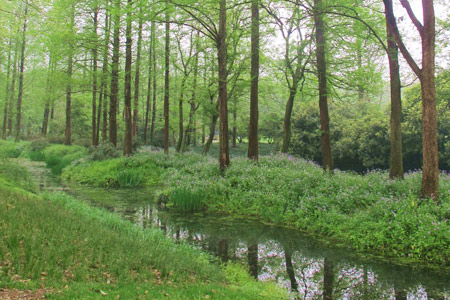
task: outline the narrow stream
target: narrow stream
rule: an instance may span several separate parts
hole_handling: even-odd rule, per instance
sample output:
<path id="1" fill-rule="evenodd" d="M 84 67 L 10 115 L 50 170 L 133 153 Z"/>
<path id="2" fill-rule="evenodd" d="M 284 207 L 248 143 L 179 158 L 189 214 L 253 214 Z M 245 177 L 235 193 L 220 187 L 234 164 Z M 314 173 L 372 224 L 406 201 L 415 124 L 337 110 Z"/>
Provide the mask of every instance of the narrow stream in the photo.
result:
<path id="1" fill-rule="evenodd" d="M 196 214 L 180 214 L 158 209 L 153 203 L 155 192 L 151 190 L 109 190 L 76 186 L 71 186 L 68 192 L 83 201 L 119 214 L 128 220 L 144 228 L 157 228 L 164 231 L 167 236 L 177 241 L 186 241 L 214 255 L 220 261 L 235 261 L 248 265 L 250 274 L 259 280 L 274 281 L 291 291 L 294 299 L 450 299 L 450 272 L 442 273 L 425 269 L 400 266 L 364 257 L 351 250 L 328 244 L 294 230 L 261 224 L 257 221 L 227 216 Z M 64 189 L 59 181 L 41 168 L 36 168 L 33 172 L 40 185 L 41 190 L 60 190 Z"/>

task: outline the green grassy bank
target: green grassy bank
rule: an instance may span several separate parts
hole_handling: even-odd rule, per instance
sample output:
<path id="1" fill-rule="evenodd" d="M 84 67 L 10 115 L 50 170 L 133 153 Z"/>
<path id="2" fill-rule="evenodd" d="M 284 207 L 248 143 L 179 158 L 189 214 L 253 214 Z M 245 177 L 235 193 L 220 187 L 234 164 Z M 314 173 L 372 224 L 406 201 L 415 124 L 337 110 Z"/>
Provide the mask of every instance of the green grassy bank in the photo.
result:
<path id="1" fill-rule="evenodd" d="M 407 173 L 404 181 L 389 180 L 386 172 L 380 171 L 371 172 L 363 176 L 352 173 L 337 171 L 334 176 L 324 176 L 320 167 L 310 162 L 282 155 L 262 156 L 257 165 L 244 158 L 235 157 L 230 166 L 223 175 L 218 169 L 216 159 L 203 157 L 197 154 L 173 154 L 166 156 L 160 152 L 140 153 L 134 157 L 98 162 L 87 162 L 67 168 L 62 175 L 65 179 L 97 185 L 102 181 L 95 180 L 119 170 L 126 170 L 124 161 L 131 165 L 138 164 L 137 170 L 146 165 L 152 166 L 144 172 L 151 173 L 150 182 L 159 182 L 164 184 L 164 197 L 168 207 L 188 211 L 204 209 L 213 212 L 222 212 L 239 215 L 249 215 L 258 217 L 267 222 L 293 227 L 312 233 L 328 237 L 339 243 L 351 246 L 359 251 L 396 259 L 400 262 L 413 263 L 424 263 L 439 267 L 449 267 L 450 247 L 450 180 L 448 174 L 442 173 L 440 183 L 440 204 L 436 204 L 429 200 L 420 200 L 420 172 Z M 107 168 L 120 162 L 121 168 L 114 167 L 112 172 Z"/>
<path id="2" fill-rule="evenodd" d="M 255 282 L 243 267 L 231 264 L 225 267 L 211 262 L 211 257 L 185 244 L 176 244 L 167 238 L 159 231 L 141 229 L 122 219 L 115 214 L 91 207 L 67 195 L 55 193 L 38 195 L 32 192 L 35 188 L 30 183 L 26 169 L 11 162 L 3 160 L 0 165 L 0 289 L 47 289 L 48 299 L 286 299 L 286 292 L 272 284 Z M 16 177 L 9 176 L 13 167 Z"/>

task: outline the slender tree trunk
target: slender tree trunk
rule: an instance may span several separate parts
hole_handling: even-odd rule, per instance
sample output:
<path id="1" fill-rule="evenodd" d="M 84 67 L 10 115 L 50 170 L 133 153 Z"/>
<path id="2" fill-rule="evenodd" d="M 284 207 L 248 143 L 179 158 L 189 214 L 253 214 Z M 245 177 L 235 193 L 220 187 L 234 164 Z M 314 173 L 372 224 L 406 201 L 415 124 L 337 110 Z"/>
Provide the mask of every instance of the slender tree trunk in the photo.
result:
<path id="1" fill-rule="evenodd" d="M 153 48 L 152 46 L 154 37 L 152 35 L 149 48 L 148 70 L 148 81 L 147 88 L 146 107 L 145 114 L 144 135 L 144 144 L 147 145 L 148 128 L 149 122 L 149 115 L 151 107 L 151 103 L 152 83 L 152 71 L 153 73 L 152 66 L 153 66 L 152 57 L 153 53 L 152 52 Z M 151 26 L 151 32 L 153 32 L 154 22 L 152 22 Z"/>
<path id="2" fill-rule="evenodd" d="M 192 87 L 193 88 L 190 103 L 190 110 L 188 123 L 187 127 L 185 131 L 185 136 L 182 148 L 182 152 L 184 152 L 189 144 L 189 138 L 191 134 L 192 128 L 194 121 L 194 115 L 199 106 L 196 106 L 195 102 L 196 100 L 197 81 L 198 79 L 198 61 L 199 63 L 198 56 L 198 35 L 195 44 L 196 42 L 196 55 L 194 58 L 193 82 Z M 195 139 L 194 137 L 194 141 L 195 143 Z"/>
<path id="3" fill-rule="evenodd" d="M 169 71 L 170 63 L 170 23 L 169 14 L 166 10 L 165 19 L 165 77 L 164 100 L 164 119 L 165 123 L 164 130 L 164 151 L 167 155 L 169 152 L 169 92 L 170 84 L 169 79 L 170 81 L 169 75 L 170 75 Z M 166 0 L 166 9 L 168 9 L 168 1 Z"/>
<path id="4" fill-rule="evenodd" d="M 44 109 L 44 115 L 43 119 L 42 132 L 43 136 L 46 136 L 48 131 L 48 127 L 50 112 L 50 108 L 52 93 L 52 77 L 53 69 L 52 64 L 53 66 L 52 58 L 52 54 L 50 53 L 49 63 L 48 68 L 47 82 L 46 91 L 46 96 L 47 98 Z"/>
<path id="5" fill-rule="evenodd" d="M 210 130 L 208 138 L 205 144 L 204 145 L 203 152 L 202 150 L 203 155 L 206 155 L 209 151 L 215 135 L 215 130 L 218 118 L 219 118 L 219 114 L 216 113 L 215 112 L 211 118 Z"/>
<path id="6" fill-rule="evenodd" d="M 8 48 L 7 69 L 6 81 L 5 100 L 4 111 L 3 118 L 2 135 L 2 139 L 6 139 L 7 126 L 8 112 L 8 105 L 10 94 L 10 88 L 9 81 L 10 83 L 11 63 L 12 42 L 12 38 L 10 38 L 9 41 Z"/>
<path id="7" fill-rule="evenodd" d="M 72 145 L 71 132 L 71 107 L 72 85 L 73 64 L 74 46 L 74 36 L 71 36 L 69 41 L 68 60 L 67 78 L 68 82 L 66 86 L 66 117 L 65 132 L 64 145 Z M 71 11 L 71 18 L 70 22 L 71 33 L 73 34 L 74 29 L 75 17 L 75 9 L 74 4 L 72 4 Z"/>
<path id="8" fill-rule="evenodd" d="M 138 35 L 136 61 L 136 68 L 134 88 L 135 88 L 134 92 L 133 125 L 133 136 L 137 135 L 138 108 L 139 102 L 139 98 L 140 76 L 140 66 L 142 42 L 143 19 L 143 16 L 142 5 L 140 5 L 139 12 L 139 20 Z"/>
<path id="9" fill-rule="evenodd" d="M 107 100 L 108 92 L 108 66 L 109 48 L 110 36 L 111 20 L 110 15 L 107 11 L 105 18 L 105 34 L 103 50 L 103 64 L 102 68 L 101 89 L 100 97 L 98 107 L 97 135 L 97 139 L 99 142 L 99 132 L 101 119 L 102 117 L 102 142 L 106 142 L 108 139 L 108 104 Z M 110 6 L 109 5 L 109 1 L 106 2 L 106 7 Z"/>
<path id="10" fill-rule="evenodd" d="M 219 104 L 219 115 L 220 119 L 219 128 L 219 166 L 221 170 L 225 170 L 230 165 L 229 150 L 228 114 L 228 108 L 227 103 L 228 99 L 227 94 L 227 79 L 228 75 L 227 66 L 227 54 L 226 31 L 226 0 L 220 0 L 219 27 L 219 31 L 217 39 L 218 57 L 219 96 L 218 100 Z"/>
<path id="11" fill-rule="evenodd" d="M 283 141 L 281 151 L 283 153 L 287 153 L 289 148 L 291 136 L 291 119 L 293 108 L 294 101 L 297 91 L 297 87 L 298 87 L 296 83 L 298 81 L 294 81 L 294 86 L 290 89 L 288 101 L 287 100 L 284 119 L 283 128 Z"/>
<path id="12" fill-rule="evenodd" d="M 152 114 L 150 130 L 150 140 L 153 140 L 155 126 L 156 116 L 156 109 L 157 91 L 156 74 L 157 70 L 156 51 L 156 27 L 153 21 L 152 26 L 152 33 L 151 31 L 152 39 L 152 46 L 151 44 L 153 55 L 153 89 L 152 110 Z"/>
<path id="13" fill-rule="evenodd" d="M 176 152 L 180 152 L 182 147 L 184 130 L 183 117 L 183 108 L 184 94 L 184 90 L 187 78 L 187 74 L 184 74 L 183 77 L 181 84 L 180 90 L 179 107 L 179 136 L 176 148 Z"/>
<path id="14" fill-rule="evenodd" d="M 401 91 L 400 71 L 398 57 L 398 48 L 387 24 L 386 23 L 387 31 L 388 59 L 389 61 L 390 79 L 391 106 L 390 125 L 390 168 L 389 177 L 392 179 L 396 178 L 403 179 L 404 173 L 403 167 L 402 146 L 402 129 L 401 124 L 402 114 Z"/>
<path id="15" fill-rule="evenodd" d="M 314 15 L 316 31 L 316 49 L 317 67 L 319 86 L 319 101 L 320 115 L 321 141 L 322 163 L 324 172 L 333 172 L 333 164 L 331 148 L 331 142 L 329 125 L 328 102 L 327 77 L 326 58 L 326 50 L 325 27 L 323 19 L 323 4 L 322 0 L 314 0 L 314 7 L 315 11 Z"/>
<path id="16" fill-rule="evenodd" d="M 235 102 L 233 113 L 233 120 L 232 137 L 232 148 L 236 148 L 237 130 L 237 114 L 236 110 L 237 110 L 236 104 Z"/>
<path id="17" fill-rule="evenodd" d="M 120 33 L 120 0 L 116 0 L 115 5 L 116 11 L 114 17 L 113 47 L 112 63 L 111 82 L 110 98 L 109 115 L 109 141 L 115 146 L 117 146 L 117 111 L 118 91 L 119 67 Z"/>
<path id="18" fill-rule="evenodd" d="M 94 46 L 92 50 L 93 59 L 93 63 L 92 94 L 92 146 L 98 146 L 97 131 L 97 92 L 97 73 L 98 65 L 97 67 L 98 53 L 98 35 L 97 31 L 98 25 L 98 14 L 99 8 L 95 6 L 94 11 L 94 16 L 93 25 L 94 27 L 93 32 L 95 40 L 94 42 Z"/>
<path id="19" fill-rule="evenodd" d="M 21 111 L 23 95 L 24 68 L 25 57 L 26 37 L 27 22 L 28 4 L 28 0 L 25 1 L 24 16 L 24 21 L 22 33 L 21 56 L 20 62 L 19 79 L 19 90 L 17 104 L 16 131 L 15 136 L 15 140 L 17 143 L 20 139 L 21 123 Z"/>
<path id="20" fill-rule="evenodd" d="M 125 101 L 124 105 L 125 117 L 125 127 L 124 150 L 124 155 L 129 157 L 132 153 L 132 142 L 133 134 L 132 121 L 131 98 L 131 75 L 132 53 L 132 38 L 131 34 L 132 26 L 131 16 L 132 12 L 132 0 L 127 0 L 126 37 L 126 51 L 125 74 Z"/>
<path id="21" fill-rule="evenodd" d="M 9 103 L 8 108 L 9 106 L 7 125 L 7 136 L 13 134 L 13 109 L 15 101 L 16 85 L 18 67 L 19 49 L 20 44 L 16 41 L 15 49 L 14 54 L 13 67 L 12 78 L 9 97 Z"/>
<path id="22" fill-rule="evenodd" d="M 248 156 L 249 158 L 257 161 L 259 149 L 258 148 L 258 121 L 259 117 L 258 106 L 258 98 L 259 76 L 259 0 L 252 0 L 252 6 L 251 53 L 251 81 L 250 104 L 250 116 L 249 133 Z"/>

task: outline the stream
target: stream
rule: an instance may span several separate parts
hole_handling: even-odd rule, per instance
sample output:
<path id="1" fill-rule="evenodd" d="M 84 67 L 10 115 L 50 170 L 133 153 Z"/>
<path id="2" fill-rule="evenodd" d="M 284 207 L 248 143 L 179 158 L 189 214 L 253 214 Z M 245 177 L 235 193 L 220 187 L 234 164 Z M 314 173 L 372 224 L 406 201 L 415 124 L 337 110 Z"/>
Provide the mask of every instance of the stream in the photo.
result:
<path id="1" fill-rule="evenodd" d="M 211 254 L 221 262 L 234 261 L 247 265 L 251 275 L 261 281 L 273 281 L 291 291 L 292 299 L 450 299 L 450 273 L 427 269 L 420 266 L 413 267 L 396 265 L 392 263 L 360 255 L 355 251 L 328 243 L 298 231 L 270 225 L 246 218 L 237 218 L 230 216 L 200 214 L 181 214 L 159 209 L 153 202 L 157 190 L 145 189 L 108 190 L 77 185 L 63 186 L 59 178 L 55 177 L 42 165 L 35 165 L 30 169 L 41 190 L 64 190 L 78 199 L 118 214 L 142 228 L 157 228 L 165 232 L 167 236 L 178 242 L 185 241 Z"/>

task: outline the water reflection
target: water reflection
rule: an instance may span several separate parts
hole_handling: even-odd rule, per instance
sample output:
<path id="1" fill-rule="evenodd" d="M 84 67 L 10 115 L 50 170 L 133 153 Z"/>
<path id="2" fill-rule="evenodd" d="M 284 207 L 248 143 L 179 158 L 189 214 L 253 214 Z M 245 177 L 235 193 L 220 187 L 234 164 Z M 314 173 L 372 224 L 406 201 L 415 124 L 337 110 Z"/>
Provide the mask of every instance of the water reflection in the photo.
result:
<path id="1" fill-rule="evenodd" d="M 349 250 L 326 244 L 296 231 L 272 226 L 268 226 L 246 219 L 238 219 L 225 216 L 208 216 L 200 214 L 186 215 L 159 210 L 149 202 L 153 196 L 150 191 L 110 191 L 71 187 L 70 192 L 80 199 L 88 201 L 92 204 L 116 213 L 144 228 L 160 228 L 168 236 L 179 242 L 185 241 L 197 246 L 214 255 L 222 262 L 233 261 L 248 265 L 249 273 L 259 280 L 271 280 L 292 291 L 292 299 L 391 299 L 395 300 L 430 299 L 450 299 L 450 273 L 433 272 L 425 269 L 398 266 L 369 259 L 365 259 Z M 45 178 L 39 186 L 46 186 L 50 183 Z"/>

